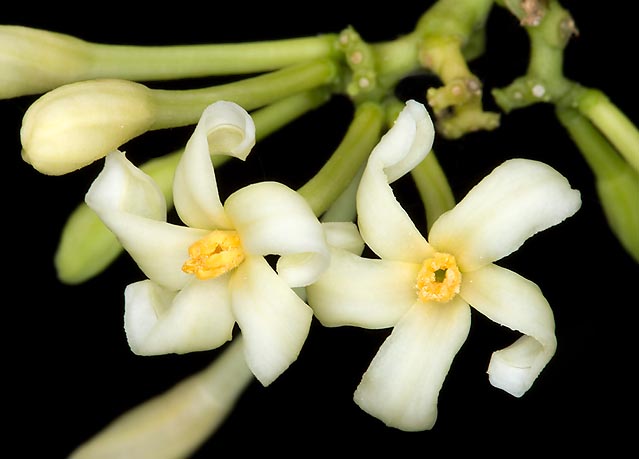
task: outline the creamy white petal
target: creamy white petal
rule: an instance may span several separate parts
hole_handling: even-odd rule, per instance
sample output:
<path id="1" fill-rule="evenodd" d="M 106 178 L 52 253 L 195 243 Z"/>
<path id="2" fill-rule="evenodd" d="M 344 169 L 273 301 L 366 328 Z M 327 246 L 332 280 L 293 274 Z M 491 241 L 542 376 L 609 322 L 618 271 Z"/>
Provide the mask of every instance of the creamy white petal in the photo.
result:
<path id="1" fill-rule="evenodd" d="M 246 365 L 243 350 L 241 336 L 238 336 L 216 359 L 211 365 L 180 382 L 165 392 L 155 396 L 121 415 L 72 453 L 69 459 L 103 459 L 107 458 L 170 459 L 189 457 L 222 424 L 234 407 L 236 402 L 253 378 L 252 374 Z"/>
<path id="2" fill-rule="evenodd" d="M 328 265 L 329 259 L 328 247 L 322 226 L 310 207 L 301 195 L 282 184 L 275 182 L 262 182 L 247 186 L 230 195 L 225 204 L 225 209 L 228 217 L 240 236 L 245 252 L 252 255 L 264 255 L 273 254 L 280 255 L 277 266 L 278 274 L 292 287 L 299 287 L 311 284 Z"/>
<path id="3" fill-rule="evenodd" d="M 86 204 L 99 215 L 104 210 L 117 210 L 121 212 L 128 213 L 155 220 L 165 221 L 167 211 L 165 198 L 160 188 L 153 179 L 130 162 L 123 152 L 117 150 L 106 156 L 103 168 L 90 187 L 85 197 Z"/>
<path id="4" fill-rule="evenodd" d="M 233 102 L 219 101 L 212 104 L 205 109 L 195 129 L 186 146 L 175 173 L 173 192 L 176 211 L 184 223 L 191 227 L 211 229 L 230 229 L 230 224 L 225 215 L 219 196 L 214 169 L 211 160 L 211 154 L 223 154 L 245 160 L 255 143 L 255 128 L 252 118 L 243 108 Z"/>
<path id="5" fill-rule="evenodd" d="M 317 318 L 324 326 L 337 326 L 350 325 L 373 329 L 394 326 L 416 300 L 415 281 L 420 268 L 419 264 L 362 258 L 348 251 L 340 249 L 331 249 L 331 265 L 317 281 L 307 287 L 307 300 Z"/>
<path id="6" fill-rule="evenodd" d="M 229 274 L 208 280 L 199 280 L 193 277 L 191 281 L 177 293 L 166 289 L 148 280 L 130 284 L 125 290 L 125 329 L 130 347 L 134 353 L 141 355 L 154 355 L 172 353 L 185 353 L 216 348 L 231 339 L 235 321 L 231 309 L 231 301 L 228 286 Z"/>
<path id="7" fill-rule="evenodd" d="M 557 343 L 554 331 L 555 325 L 553 314 L 549 304 L 536 284 L 505 268 L 491 264 L 469 273 L 464 273 L 460 295 L 477 310 L 495 322 L 525 334 L 509 347 L 493 353 L 488 370 L 489 377 L 491 384 L 517 397 L 523 395 L 532 385 L 542 370 L 554 355 Z"/>
<path id="8" fill-rule="evenodd" d="M 123 153 L 116 151 L 106 157 L 104 168 L 94 181 L 85 197 L 85 201 L 116 236 L 122 245 L 150 279 L 170 289 L 179 289 L 187 282 L 188 276 L 180 270 L 188 256 L 188 247 L 197 240 L 205 235 L 206 231 L 166 223 L 166 202 L 160 190 L 152 179 L 128 161 Z"/>
<path id="9" fill-rule="evenodd" d="M 471 321 L 470 308 L 459 296 L 447 303 L 416 303 L 402 318 L 382 345 L 364 375 L 354 395 L 354 400 L 363 410 L 382 421 L 387 425 L 406 431 L 420 431 L 432 428 L 436 420 L 438 395 L 454 358 L 467 337 Z"/>
<path id="10" fill-rule="evenodd" d="M 432 122 L 424 106 L 413 101 L 409 101 L 398 117 L 394 125 L 382 138 L 376 147 L 372 151 L 361 179 L 357 194 L 358 225 L 363 238 L 368 245 L 380 258 L 408 262 L 417 262 L 430 256 L 434 252 L 414 224 L 409 216 L 396 199 L 392 189 L 389 184 L 409 171 L 427 155 L 431 148 L 434 134 Z"/>
<path id="11" fill-rule="evenodd" d="M 571 216 L 580 208 L 581 200 L 579 191 L 572 189 L 566 178 L 551 167 L 541 162 L 524 159 L 511 159 L 496 168 L 477 185 L 451 210 L 445 213 L 433 224 L 429 234 L 429 242 L 440 251 L 454 254 L 462 271 L 470 271 L 500 259 L 515 251 L 531 236 L 558 223 Z"/>
<path id="12" fill-rule="evenodd" d="M 346 250 L 358 255 L 361 255 L 364 249 L 365 244 L 355 224 L 351 222 L 323 222 L 322 226 L 325 232 L 326 239 L 329 246 Z"/>
<path id="13" fill-rule="evenodd" d="M 232 275 L 230 283 L 233 311 L 244 338 L 247 362 L 257 379 L 265 386 L 269 385 L 295 361 L 307 337 L 312 319 L 312 310 L 298 296 L 275 272 L 262 257 L 248 256 Z"/>

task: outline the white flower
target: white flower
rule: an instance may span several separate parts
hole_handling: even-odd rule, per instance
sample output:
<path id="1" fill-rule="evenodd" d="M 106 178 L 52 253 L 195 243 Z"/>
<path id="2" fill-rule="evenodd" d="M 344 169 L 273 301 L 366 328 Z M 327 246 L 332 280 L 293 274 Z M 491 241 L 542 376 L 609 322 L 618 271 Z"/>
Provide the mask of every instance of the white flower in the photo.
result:
<path id="1" fill-rule="evenodd" d="M 312 318 L 312 311 L 291 288 L 311 284 L 328 265 L 329 251 L 321 225 L 304 199 L 290 188 L 276 182 L 263 182 L 250 185 L 235 192 L 222 204 L 220 200 L 210 154 L 227 154 L 244 160 L 255 143 L 253 122 L 249 114 L 235 103 L 215 102 L 205 110 L 188 143 L 176 171 L 173 190 L 176 211 L 186 226 L 167 223 L 165 199 L 152 179 L 130 163 L 122 152 L 116 151 L 107 156 L 104 168 L 87 193 L 86 202 L 113 232 L 149 279 L 129 285 L 125 291 L 125 327 L 129 344 L 135 353 L 145 355 L 189 352 L 216 348 L 231 338 L 236 321 L 244 338 L 247 364 L 263 385 L 271 384 L 296 358 L 307 336 Z M 276 273 L 263 256 L 270 254 L 279 255 Z"/>
<path id="2" fill-rule="evenodd" d="M 327 326 L 353 325 L 368 328 L 395 327 L 374 358 L 355 392 L 355 402 L 364 410 L 390 426 L 409 431 L 430 429 L 436 421 L 438 394 L 454 357 L 467 338 L 471 320 L 470 305 L 494 321 L 522 333 L 522 337 L 510 346 L 493 354 L 488 370 L 490 383 L 518 397 L 527 391 L 556 350 L 553 313 L 539 288 L 530 281 L 493 263 L 518 249 L 526 239 L 574 214 L 581 205 L 579 192 L 571 188 L 563 176 L 543 163 L 522 159 L 507 160 L 474 187 L 461 202 L 434 222 L 427 242 L 395 198 L 389 183 L 407 172 L 429 152 L 433 137 L 432 124 L 424 106 L 410 100 L 393 126 L 372 152 L 360 183 L 357 198 L 358 224 L 363 240 L 380 259 L 364 258 L 345 248 L 333 247 L 330 267 L 315 283 L 307 288 L 308 301 L 320 321 Z"/>

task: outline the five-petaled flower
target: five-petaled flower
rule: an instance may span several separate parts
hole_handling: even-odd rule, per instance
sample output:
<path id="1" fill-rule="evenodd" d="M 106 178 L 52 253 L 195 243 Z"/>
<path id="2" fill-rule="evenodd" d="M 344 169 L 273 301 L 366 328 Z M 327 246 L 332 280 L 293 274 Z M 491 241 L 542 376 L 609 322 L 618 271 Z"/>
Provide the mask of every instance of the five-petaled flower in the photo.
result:
<path id="1" fill-rule="evenodd" d="M 521 397 L 529 388 L 556 351 L 553 312 L 537 285 L 515 273 L 493 263 L 518 249 L 532 235 L 559 223 L 576 212 L 581 204 L 580 193 L 572 189 L 565 178 L 548 165 L 533 160 L 511 159 L 499 166 L 478 184 L 451 210 L 443 214 L 432 224 L 427 241 L 395 198 L 390 184 L 408 171 L 429 153 L 434 135 L 432 124 L 425 107 L 410 100 L 394 124 L 371 153 L 360 183 L 357 196 L 358 225 L 364 242 L 379 258 L 365 258 L 345 248 L 331 247 L 331 265 L 314 284 L 307 287 L 308 303 L 324 326 L 352 325 L 368 328 L 394 327 L 369 366 L 354 394 L 355 401 L 362 409 L 390 426 L 409 431 L 430 429 L 436 421 L 438 395 L 453 359 L 467 338 L 471 320 L 470 306 L 494 321 L 522 333 L 521 337 L 508 347 L 493 353 L 488 369 L 490 384 Z"/>
<path id="2" fill-rule="evenodd" d="M 210 154 L 225 154 L 245 160 L 255 142 L 255 127 L 249 114 L 236 104 L 220 100 L 206 109 L 188 142 L 175 174 L 173 189 L 176 212 L 187 227 L 167 222 L 166 201 L 154 181 L 132 164 L 121 151 L 115 151 L 107 156 L 104 167 L 86 195 L 86 202 L 114 233 L 149 279 L 128 285 L 125 291 L 125 328 L 130 346 L 135 353 L 145 355 L 189 352 L 216 348 L 231 339 L 236 321 L 244 339 L 247 364 L 260 382 L 267 386 L 295 361 L 308 334 L 313 312 L 292 288 L 312 284 L 329 263 L 329 249 L 320 223 L 303 197 L 283 184 L 272 182 L 255 183 L 238 190 L 221 203 Z M 275 271 L 266 259 L 265 255 L 279 255 Z"/>

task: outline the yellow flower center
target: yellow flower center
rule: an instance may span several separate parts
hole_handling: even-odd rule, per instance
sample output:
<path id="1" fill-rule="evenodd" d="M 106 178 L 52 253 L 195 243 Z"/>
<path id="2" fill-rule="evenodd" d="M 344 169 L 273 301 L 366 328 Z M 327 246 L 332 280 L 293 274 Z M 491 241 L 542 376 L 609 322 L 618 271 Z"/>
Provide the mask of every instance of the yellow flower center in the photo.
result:
<path id="1" fill-rule="evenodd" d="M 455 257 L 449 254 L 443 253 L 436 253 L 432 258 L 425 259 L 417 276 L 416 288 L 418 299 L 422 302 L 434 301 L 439 302 L 447 302 L 454 298 L 460 291 L 461 281 L 461 273 L 456 263 Z"/>
<path id="2" fill-rule="evenodd" d="M 199 279 L 205 280 L 217 277 L 235 268 L 241 264 L 245 257 L 239 236 L 236 231 L 231 230 L 227 231 L 219 230 L 214 230 L 203 238 L 192 244 L 188 249 L 189 259 L 183 264 L 182 269 L 185 273 L 193 274 Z"/>

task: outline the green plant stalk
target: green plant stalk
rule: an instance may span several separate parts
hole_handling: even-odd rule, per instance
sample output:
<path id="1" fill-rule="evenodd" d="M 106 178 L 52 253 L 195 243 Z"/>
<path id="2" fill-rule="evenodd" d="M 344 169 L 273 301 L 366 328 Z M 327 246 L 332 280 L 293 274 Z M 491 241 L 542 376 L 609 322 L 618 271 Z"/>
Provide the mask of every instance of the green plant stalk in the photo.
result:
<path id="1" fill-rule="evenodd" d="M 617 149 L 620 154 L 626 159 L 637 172 L 639 172 L 639 130 L 617 106 L 611 102 L 607 96 L 598 90 L 591 89 L 582 92 L 577 103 L 578 110 L 590 120 L 608 139 Z"/>
<path id="2" fill-rule="evenodd" d="M 328 59 L 318 59 L 271 72 L 258 76 L 220 85 L 205 88 L 184 90 L 169 90 L 151 89 L 151 97 L 157 108 L 156 116 L 150 130 L 162 129 L 195 124 L 206 106 L 218 100 L 225 100 L 235 102 L 248 111 L 265 106 L 285 97 L 324 86 L 334 85 L 339 77 L 337 63 Z"/>
<path id="3" fill-rule="evenodd" d="M 499 126 L 499 114 L 484 111 L 482 107 L 482 83 L 469 69 L 463 50 L 471 38 L 477 37 L 484 26 L 493 4 L 493 0 L 481 0 L 477 1 L 467 0 L 439 0 L 419 19 L 415 33 L 420 39 L 418 60 L 423 67 L 434 72 L 445 85 L 438 88 L 431 87 L 427 92 L 427 99 L 435 114 L 437 131 L 445 137 L 455 139 L 475 130 L 490 130 Z M 481 42 L 478 48 L 471 48 L 468 54 L 473 56 L 480 52 L 483 45 Z"/>
<path id="4" fill-rule="evenodd" d="M 556 102 L 565 97 L 577 84 L 565 78 L 563 71 L 564 58 L 563 52 L 571 36 L 575 31 L 574 24 L 570 15 L 556 0 L 551 0 L 543 11 L 539 21 L 525 26 L 530 45 L 530 56 L 526 74 L 514 80 L 509 86 L 499 89 L 493 89 L 492 94 L 500 108 L 506 112 L 541 102 Z M 521 15 L 513 12 L 518 17 L 522 19 Z"/>
<path id="5" fill-rule="evenodd" d="M 379 104 L 372 102 L 364 102 L 356 107 L 353 118 L 348 129 L 339 145 L 324 166 L 308 182 L 298 189 L 299 193 L 308 201 L 315 214 L 320 217 L 338 198 L 352 182 L 361 167 L 380 138 L 385 119 L 385 112 Z"/>
<path id="6" fill-rule="evenodd" d="M 58 278 L 63 283 L 72 285 L 84 282 L 102 272 L 122 253 L 123 249 L 115 236 L 85 203 L 81 203 L 71 213 L 63 229 L 54 257 L 54 263 Z M 322 89 L 297 94 L 276 102 L 252 113 L 252 117 L 256 126 L 256 141 L 261 140 L 309 111 L 316 108 L 328 100 L 330 93 Z M 169 154 L 148 161 L 139 167 L 158 184 L 167 202 L 167 208 L 171 208 L 173 204 L 172 186 L 174 173 L 183 151 L 180 149 Z M 211 157 L 215 168 L 230 160 L 229 156 L 215 155 Z"/>
<path id="7" fill-rule="evenodd" d="M 556 113 L 559 120 L 566 129 L 584 157 L 595 176 L 596 189 L 606 218 L 611 229 L 626 251 L 639 263 L 639 173 L 634 169 L 620 156 L 612 145 L 590 121 L 576 109 L 564 107 L 558 107 Z"/>
<path id="8" fill-rule="evenodd" d="M 419 193 L 425 209 L 427 226 L 428 230 L 441 214 L 451 209 L 455 206 L 455 198 L 447 178 L 437 159 L 434 151 L 432 151 L 410 172 Z"/>
<path id="9" fill-rule="evenodd" d="M 140 46 L 87 43 L 87 50 L 93 61 L 85 76 L 89 78 L 111 77 L 141 81 L 166 80 L 193 77 L 255 73 L 274 70 L 307 61 L 327 57 L 335 57 L 335 34 L 325 34 L 317 36 L 278 40 L 238 43 L 159 46 Z"/>

